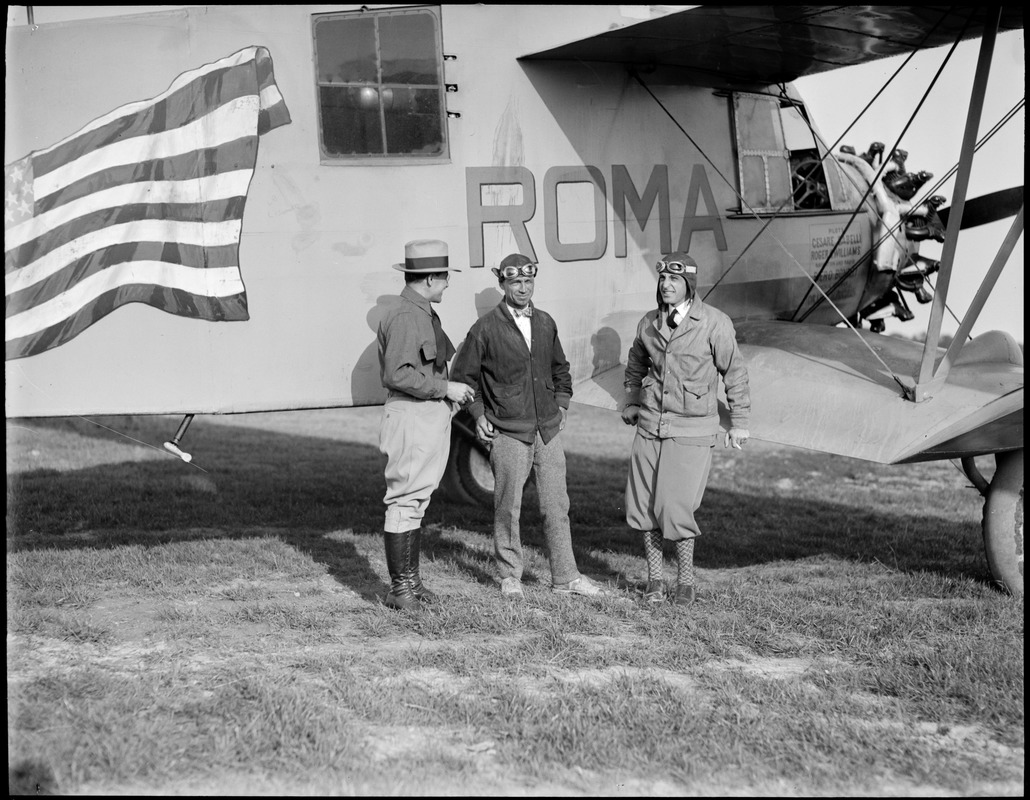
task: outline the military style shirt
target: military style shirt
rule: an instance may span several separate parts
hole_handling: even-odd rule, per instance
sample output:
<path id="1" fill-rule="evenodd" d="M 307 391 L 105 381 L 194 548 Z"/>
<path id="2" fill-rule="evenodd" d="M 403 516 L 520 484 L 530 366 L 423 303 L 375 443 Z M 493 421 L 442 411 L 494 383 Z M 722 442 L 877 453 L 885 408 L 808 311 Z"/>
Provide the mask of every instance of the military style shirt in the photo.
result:
<path id="1" fill-rule="evenodd" d="M 416 399 L 442 399 L 446 397 L 448 380 L 447 363 L 455 353 L 452 343 L 442 330 L 430 302 L 406 285 L 396 302 L 385 314 L 378 327 L 377 338 L 382 385 L 393 393 L 404 394 Z M 434 330 L 434 316 L 438 321 Z"/>

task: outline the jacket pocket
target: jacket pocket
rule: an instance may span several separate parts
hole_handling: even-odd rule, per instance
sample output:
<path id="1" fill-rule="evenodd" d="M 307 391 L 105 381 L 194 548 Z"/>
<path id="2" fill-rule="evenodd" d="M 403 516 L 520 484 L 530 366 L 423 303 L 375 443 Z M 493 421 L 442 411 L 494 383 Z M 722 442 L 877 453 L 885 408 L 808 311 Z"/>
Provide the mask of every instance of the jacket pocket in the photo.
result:
<path id="1" fill-rule="evenodd" d="M 521 384 L 499 384 L 494 387 L 495 412 L 498 418 L 510 419 L 522 417 L 524 409 L 524 394 Z"/>
<path id="2" fill-rule="evenodd" d="M 708 382 L 686 381 L 682 384 L 683 392 L 682 396 L 684 416 L 707 416 L 714 410 L 710 407 L 713 397 L 710 393 L 710 388 Z"/>
<path id="3" fill-rule="evenodd" d="M 656 379 L 653 375 L 649 374 L 644 376 L 641 383 L 641 402 L 644 407 L 652 409 L 656 411 L 663 407 L 662 388 L 662 383 Z"/>

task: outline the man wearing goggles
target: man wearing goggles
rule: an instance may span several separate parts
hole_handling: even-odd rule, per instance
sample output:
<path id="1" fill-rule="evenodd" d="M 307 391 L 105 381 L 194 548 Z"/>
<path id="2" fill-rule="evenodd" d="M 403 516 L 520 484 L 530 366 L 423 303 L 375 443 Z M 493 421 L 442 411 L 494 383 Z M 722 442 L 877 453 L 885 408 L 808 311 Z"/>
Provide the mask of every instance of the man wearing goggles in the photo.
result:
<path id="1" fill-rule="evenodd" d="M 571 542 L 565 456 L 559 433 L 564 429 L 572 391 L 570 366 L 565 356 L 553 317 L 531 303 L 538 266 L 525 256 L 517 253 L 505 257 L 493 271 L 505 298 L 472 326 L 453 365 L 453 379 L 473 386 L 476 395 L 468 409 L 476 421 L 476 433 L 481 442 L 490 444 L 490 460 L 495 482 L 494 551 L 503 596 L 522 599 L 523 558 L 519 525 L 523 492 L 531 471 L 535 469 L 537 490 L 550 566 L 552 589 L 558 593 L 597 597 L 606 591 L 578 571 Z"/>
<path id="2" fill-rule="evenodd" d="M 636 425 L 626 489 L 627 524 L 643 533 L 649 580 L 643 594 L 646 602 L 661 603 L 666 599 L 662 548 L 664 540 L 674 541 L 677 558 L 677 586 L 671 597 L 675 605 L 688 606 L 695 600 L 693 557 L 694 541 L 701 533 L 694 515 L 700 505 L 708 479 L 714 446 L 720 429 L 717 394 L 720 375 L 725 386 L 732 427 L 725 435 L 725 445 L 740 449 L 749 437 L 750 398 L 747 373 L 738 349 L 732 322 L 724 313 L 704 304 L 696 294 L 698 263 L 685 252 L 675 252 L 658 260 L 657 309 L 647 313 L 640 321 L 628 356 L 624 382 L 627 400 L 621 414 L 625 423 Z"/>
<path id="3" fill-rule="evenodd" d="M 510 264 L 493 270 L 498 276 L 506 281 L 510 281 L 520 277 L 536 278 L 537 272 L 537 265 L 527 261 L 527 263 L 521 264 Z"/>
<path id="4" fill-rule="evenodd" d="M 663 260 L 657 261 L 656 268 L 659 275 L 666 273 L 678 275 L 683 275 L 688 273 L 696 275 L 697 268 L 695 264 L 687 265 L 683 261 L 675 260 Z"/>

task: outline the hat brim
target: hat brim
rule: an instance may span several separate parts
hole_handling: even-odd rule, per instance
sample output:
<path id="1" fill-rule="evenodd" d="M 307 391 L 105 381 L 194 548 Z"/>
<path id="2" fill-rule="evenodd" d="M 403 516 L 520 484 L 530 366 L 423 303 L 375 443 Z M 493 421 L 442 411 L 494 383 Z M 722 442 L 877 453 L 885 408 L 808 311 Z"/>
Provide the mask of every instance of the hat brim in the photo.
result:
<path id="1" fill-rule="evenodd" d="M 431 268 L 413 269 L 409 268 L 403 263 L 396 263 L 391 266 L 396 270 L 407 273 L 416 274 L 433 274 L 441 272 L 460 272 L 463 270 L 449 266 L 442 269 L 438 268 Z"/>

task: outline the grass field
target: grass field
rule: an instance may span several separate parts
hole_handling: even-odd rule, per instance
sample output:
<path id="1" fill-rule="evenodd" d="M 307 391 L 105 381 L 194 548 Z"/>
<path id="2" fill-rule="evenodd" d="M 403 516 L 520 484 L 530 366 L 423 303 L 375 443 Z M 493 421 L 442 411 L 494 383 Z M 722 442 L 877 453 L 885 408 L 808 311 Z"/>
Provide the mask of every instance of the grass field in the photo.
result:
<path id="1" fill-rule="evenodd" d="M 645 607 L 636 594 L 646 575 L 641 543 L 623 524 L 622 495 L 631 432 L 614 414 L 574 405 L 566 438 L 574 542 L 580 570 L 616 590 L 598 601 L 552 595 L 533 488 L 528 488 L 522 527 L 529 554 L 526 603 L 503 601 L 493 576 L 490 512 L 438 492 L 427 515 L 421 572 L 443 602 L 419 612 L 393 612 L 380 604 L 388 582 L 382 542 L 382 458 L 376 448 L 379 408 L 197 418 L 182 444 L 195 460 L 188 465 L 160 450 L 180 421 L 167 417 L 37 420 L 7 422 L 7 638 L 9 763 L 69 794 L 592 795 L 1024 795 L 1023 605 L 992 587 L 980 538 L 981 499 L 950 462 L 892 468 L 751 442 L 743 453 L 718 448 L 700 519 L 706 534 L 696 547 L 699 599 L 689 610 Z M 666 575 L 672 582 L 676 568 L 667 550 Z"/>

